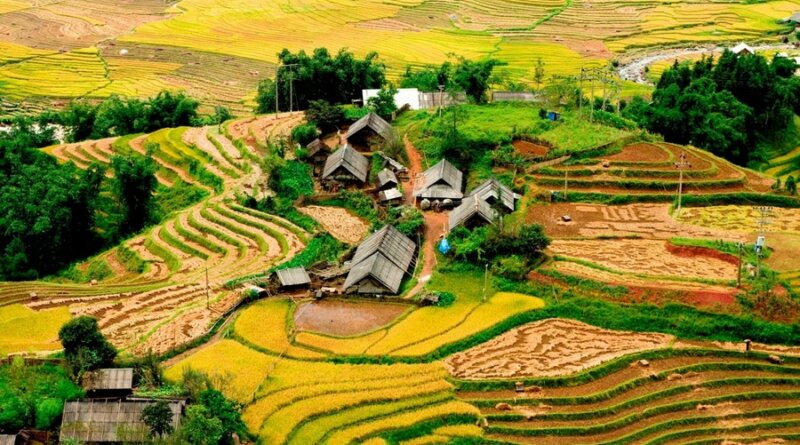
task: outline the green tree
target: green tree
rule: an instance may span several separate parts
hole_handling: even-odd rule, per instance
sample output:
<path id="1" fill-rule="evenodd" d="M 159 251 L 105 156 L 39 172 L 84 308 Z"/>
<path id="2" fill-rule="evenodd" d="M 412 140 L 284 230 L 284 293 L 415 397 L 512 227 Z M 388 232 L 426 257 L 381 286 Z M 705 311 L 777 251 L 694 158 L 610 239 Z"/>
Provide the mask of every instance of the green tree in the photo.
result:
<path id="1" fill-rule="evenodd" d="M 141 417 L 142 422 L 148 426 L 150 437 L 160 437 L 171 434 L 173 430 L 172 422 L 173 418 L 173 414 L 168 402 L 164 401 L 159 401 L 149 405 L 143 409 Z"/>
<path id="2" fill-rule="evenodd" d="M 186 410 L 186 416 L 178 433 L 179 437 L 179 442 L 190 445 L 218 445 L 224 433 L 224 429 L 222 421 L 213 415 L 209 408 L 203 405 L 191 405 Z"/>
<path id="3" fill-rule="evenodd" d="M 541 57 L 538 57 L 535 64 L 533 76 L 534 80 L 537 85 L 537 91 L 541 91 L 541 85 L 544 81 L 545 77 L 545 65 Z"/>
<path id="4" fill-rule="evenodd" d="M 784 186 L 786 191 L 792 195 L 797 195 L 797 185 L 794 176 L 790 175 L 786 178 Z"/>
<path id="5" fill-rule="evenodd" d="M 59 338 L 63 346 L 66 360 L 74 376 L 81 378 L 84 372 L 111 365 L 117 354 L 117 350 L 104 336 L 100 330 L 96 319 L 88 316 L 79 316 L 66 323 L 59 331 Z"/>
<path id="6" fill-rule="evenodd" d="M 149 155 L 145 157 L 134 156 L 127 158 L 116 156 L 111 159 L 111 164 L 114 171 L 114 180 L 113 185 L 115 193 L 122 207 L 123 219 L 119 233 L 125 235 L 137 232 L 152 220 L 154 210 L 153 193 L 157 185 L 155 174 L 155 163 Z"/>
<path id="7" fill-rule="evenodd" d="M 95 132 L 95 121 L 97 114 L 97 108 L 96 106 L 81 100 L 81 101 L 72 101 L 60 115 L 60 120 L 66 131 L 66 139 L 70 142 L 80 141 L 99 136 Z"/>
<path id="8" fill-rule="evenodd" d="M 477 61 L 473 61 L 463 58 L 459 58 L 459 63 L 456 65 L 452 75 L 452 82 L 465 92 L 475 103 L 482 103 L 486 101 L 486 92 L 488 89 L 494 68 L 505 64 L 498 60 L 489 58 Z"/>
<path id="9" fill-rule="evenodd" d="M 308 121 L 315 122 L 319 128 L 324 134 L 335 130 L 342 123 L 345 118 L 345 113 L 341 106 L 336 105 L 332 105 L 328 102 L 324 100 L 311 100 L 306 111 L 306 117 Z"/>
<path id="10" fill-rule="evenodd" d="M 382 88 L 377 95 L 369 99 L 367 105 L 371 110 L 383 118 L 389 120 L 391 119 L 392 115 L 397 109 L 394 98 L 397 93 L 397 89 L 391 84 L 386 88 Z"/>
<path id="11" fill-rule="evenodd" d="M 223 434 L 218 443 L 225 445 L 233 445 L 232 434 L 236 433 L 241 436 L 246 434 L 247 430 L 241 418 L 241 406 L 224 397 L 220 391 L 213 389 L 208 389 L 200 393 L 198 402 L 207 408 L 209 413 L 213 413 L 213 417 L 219 419 L 221 423 Z"/>

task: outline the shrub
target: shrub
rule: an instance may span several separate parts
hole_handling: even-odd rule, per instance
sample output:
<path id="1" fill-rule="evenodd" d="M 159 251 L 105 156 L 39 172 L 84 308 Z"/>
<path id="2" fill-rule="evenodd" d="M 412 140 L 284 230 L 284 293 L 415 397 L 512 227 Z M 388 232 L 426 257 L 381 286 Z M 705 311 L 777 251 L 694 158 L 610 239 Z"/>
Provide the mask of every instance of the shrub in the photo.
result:
<path id="1" fill-rule="evenodd" d="M 306 112 L 306 118 L 310 121 L 314 121 L 323 133 L 335 130 L 345 119 L 345 110 L 340 106 L 333 105 L 323 100 L 315 100 L 309 102 L 309 106 Z"/>
<path id="2" fill-rule="evenodd" d="M 300 144 L 301 146 L 305 146 L 312 141 L 317 138 L 318 134 L 317 128 L 316 124 L 312 121 L 305 124 L 299 125 L 293 128 L 291 132 L 292 140 L 296 143 Z"/>
<path id="3" fill-rule="evenodd" d="M 528 262 L 524 257 L 517 255 L 511 255 L 509 256 L 500 258 L 495 261 L 492 266 L 492 272 L 498 275 L 514 280 L 519 280 L 523 279 L 529 270 Z"/>
<path id="4" fill-rule="evenodd" d="M 437 292 L 436 293 L 439 299 L 436 305 L 440 307 L 447 307 L 452 305 L 456 298 L 456 297 L 453 293 L 445 291 Z"/>

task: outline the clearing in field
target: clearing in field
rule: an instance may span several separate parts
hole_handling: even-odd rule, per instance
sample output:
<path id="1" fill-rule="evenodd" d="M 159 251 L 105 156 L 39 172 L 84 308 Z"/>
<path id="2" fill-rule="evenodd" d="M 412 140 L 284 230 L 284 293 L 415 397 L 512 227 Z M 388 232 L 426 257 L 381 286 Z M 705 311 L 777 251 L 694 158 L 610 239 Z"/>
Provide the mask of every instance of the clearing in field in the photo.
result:
<path id="1" fill-rule="evenodd" d="M 353 245 L 357 244 L 367 233 L 369 229 L 369 224 L 365 221 L 358 217 L 353 215 L 346 209 L 338 207 L 320 206 L 307 206 L 297 209 L 301 212 L 313 218 L 317 221 L 333 236 L 343 242 Z"/>
<path id="2" fill-rule="evenodd" d="M 295 325 L 298 330 L 314 332 L 336 336 L 351 336 L 367 333 L 388 324 L 410 309 L 410 305 L 362 301 L 329 300 L 310 302 L 299 305 L 295 311 L 294 318 Z"/>
<path id="3" fill-rule="evenodd" d="M 446 367 L 453 376 L 464 379 L 497 379 L 567 375 L 591 368 L 613 359 L 636 352 L 664 348 L 675 339 L 669 335 L 605 330 L 573 320 L 563 319 L 548 319 L 517 327 L 483 344 L 451 356 L 445 360 Z"/>

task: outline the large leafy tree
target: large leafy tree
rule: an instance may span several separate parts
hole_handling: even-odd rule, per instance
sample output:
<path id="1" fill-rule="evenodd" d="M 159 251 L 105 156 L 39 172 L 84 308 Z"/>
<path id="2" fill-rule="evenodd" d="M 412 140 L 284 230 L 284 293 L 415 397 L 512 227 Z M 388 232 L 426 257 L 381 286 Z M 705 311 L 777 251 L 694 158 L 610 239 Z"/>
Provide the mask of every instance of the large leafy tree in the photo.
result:
<path id="1" fill-rule="evenodd" d="M 111 365 L 117 354 L 117 350 L 103 335 L 95 318 L 87 316 L 81 316 L 68 321 L 59 331 L 59 338 L 64 348 L 64 354 L 73 375 L 79 378 L 87 371 Z"/>
<path id="2" fill-rule="evenodd" d="M 278 84 L 279 108 L 282 112 L 288 110 L 291 102 L 293 109 L 306 109 L 312 100 L 324 100 L 332 104 L 349 104 L 352 100 L 361 98 L 361 89 L 380 88 L 385 84 L 385 67 L 375 52 L 368 53 L 363 59 L 356 58 L 352 53 L 343 49 L 333 56 L 324 48 L 316 48 L 310 56 L 303 50 L 295 54 L 285 49 L 278 54 L 279 64 L 283 66 L 277 70 L 277 79 L 268 79 L 261 82 L 258 88 L 257 101 L 257 111 L 261 113 L 275 111 L 275 85 Z"/>
<path id="3" fill-rule="evenodd" d="M 121 235 L 134 233 L 142 229 L 152 218 L 154 209 L 153 198 L 153 192 L 158 184 L 155 175 L 155 164 L 151 157 L 126 157 L 114 156 L 111 161 L 115 176 L 113 185 L 116 194 L 121 204 L 123 212 L 123 219 L 120 229 Z"/>
<path id="4" fill-rule="evenodd" d="M 160 437 L 171 434 L 173 430 L 172 422 L 173 418 L 173 414 L 169 404 L 165 401 L 159 401 L 144 408 L 141 415 L 141 419 L 143 423 L 149 427 L 150 437 Z"/>

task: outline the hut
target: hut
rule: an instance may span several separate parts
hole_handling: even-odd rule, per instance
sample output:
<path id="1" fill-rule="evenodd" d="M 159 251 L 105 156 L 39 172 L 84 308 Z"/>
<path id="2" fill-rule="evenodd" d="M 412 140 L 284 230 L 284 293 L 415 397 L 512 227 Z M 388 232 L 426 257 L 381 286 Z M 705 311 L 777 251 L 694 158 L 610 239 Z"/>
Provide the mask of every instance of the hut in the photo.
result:
<path id="1" fill-rule="evenodd" d="M 134 400 L 88 399 L 88 400 L 65 402 L 60 433 L 60 441 L 75 440 L 87 444 L 101 444 L 143 442 L 149 440 L 150 429 L 142 420 L 142 413 L 145 408 L 155 402 L 154 400 Z M 172 414 L 171 426 L 176 431 L 180 424 L 181 414 L 185 401 L 167 401 Z"/>
<path id="2" fill-rule="evenodd" d="M 372 111 L 350 126 L 346 134 L 347 143 L 370 151 L 374 146 L 378 146 L 395 138 L 395 134 L 394 130 L 390 124 Z"/>
<path id="3" fill-rule="evenodd" d="M 92 398 L 124 398 L 132 394 L 133 390 L 133 368 L 102 368 L 86 374 L 83 379 L 83 386 L 86 391 L 87 397 Z"/>
<path id="4" fill-rule="evenodd" d="M 384 160 L 384 166 L 390 170 L 397 175 L 408 175 L 408 170 L 403 164 L 382 152 L 382 151 L 377 152 Z"/>
<path id="5" fill-rule="evenodd" d="M 422 201 L 426 200 L 435 206 L 440 205 L 457 205 L 463 197 L 462 189 L 463 183 L 463 173 L 454 166 L 447 160 L 444 159 L 423 173 L 423 180 L 420 185 L 414 192 L 414 196 L 417 201 Z"/>
<path id="6" fill-rule="evenodd" d="M 755 49 L 750 46 L 744 43 L 740 43 L 731 49 L 732 52 L 738 56 L 747 55 L 754 55 L 755 53 Z"/>
<path id="7" fill-rule="evenodd" d="M 310 286 L 311 280 L 305 268 L 301 267 L 294 267 L 278 270 L 275 272 L 279 285 L 283 289 L 295 289 Z"/>
<path id="8" fill-rule="evenodd" d="M 395 187 L 391 189 L 385 190 L 379 192 L 378 195 L 379 202 L 382 204 L 396 204 L 402 202 L 403 195 L 401 191 Z"/>
<path id="9" fill-rule="evenodd" d="M 308 162 L 312 164 L 316 168 L 324 164 L 330 152 L 329 148 L 318 138 L 306 145 L 307 155 Z"/>
<path id="10" fill-rule="evenodd" d="M 522 197 L 515 193 L 508 187 L 501 183 L 496 178 L 491 178 L 473 189 L 467 196 L 477 196 L 482 200 L 493 206 L 497 204 L 509 212 L 515 211 L 516 201 Z"/>
<path id="11" fill-rule="evenodd" d="M 395 188 L 398 186 L 399 182 L 397 177 L 394 172 L 385 168 L 379 172 L 376 179 L 377 185 L 378 190 L 382 191 L 385 190 Z"/>
<path id="12" fill-rule="evenodd" d="M 346 145 L 327 157 L 322 175 L 322 180 L 333 180 L 345 183 L 366 183 L 370 166 L 369 160 L 363 155 L 348 145 Z"/>
<path id="13" fill-rule="evenodd" d="M 346 293 L 372 294 L 391 294 L 396 295 L 399 291 L 404 275 L 411 269 L 414 258 L 416 247 L 415 243 L 392 226 L 385 227 L 366 238 L 357 249 L 351 263 L 351 267 L 344 284 L 343 288 Z"/>

